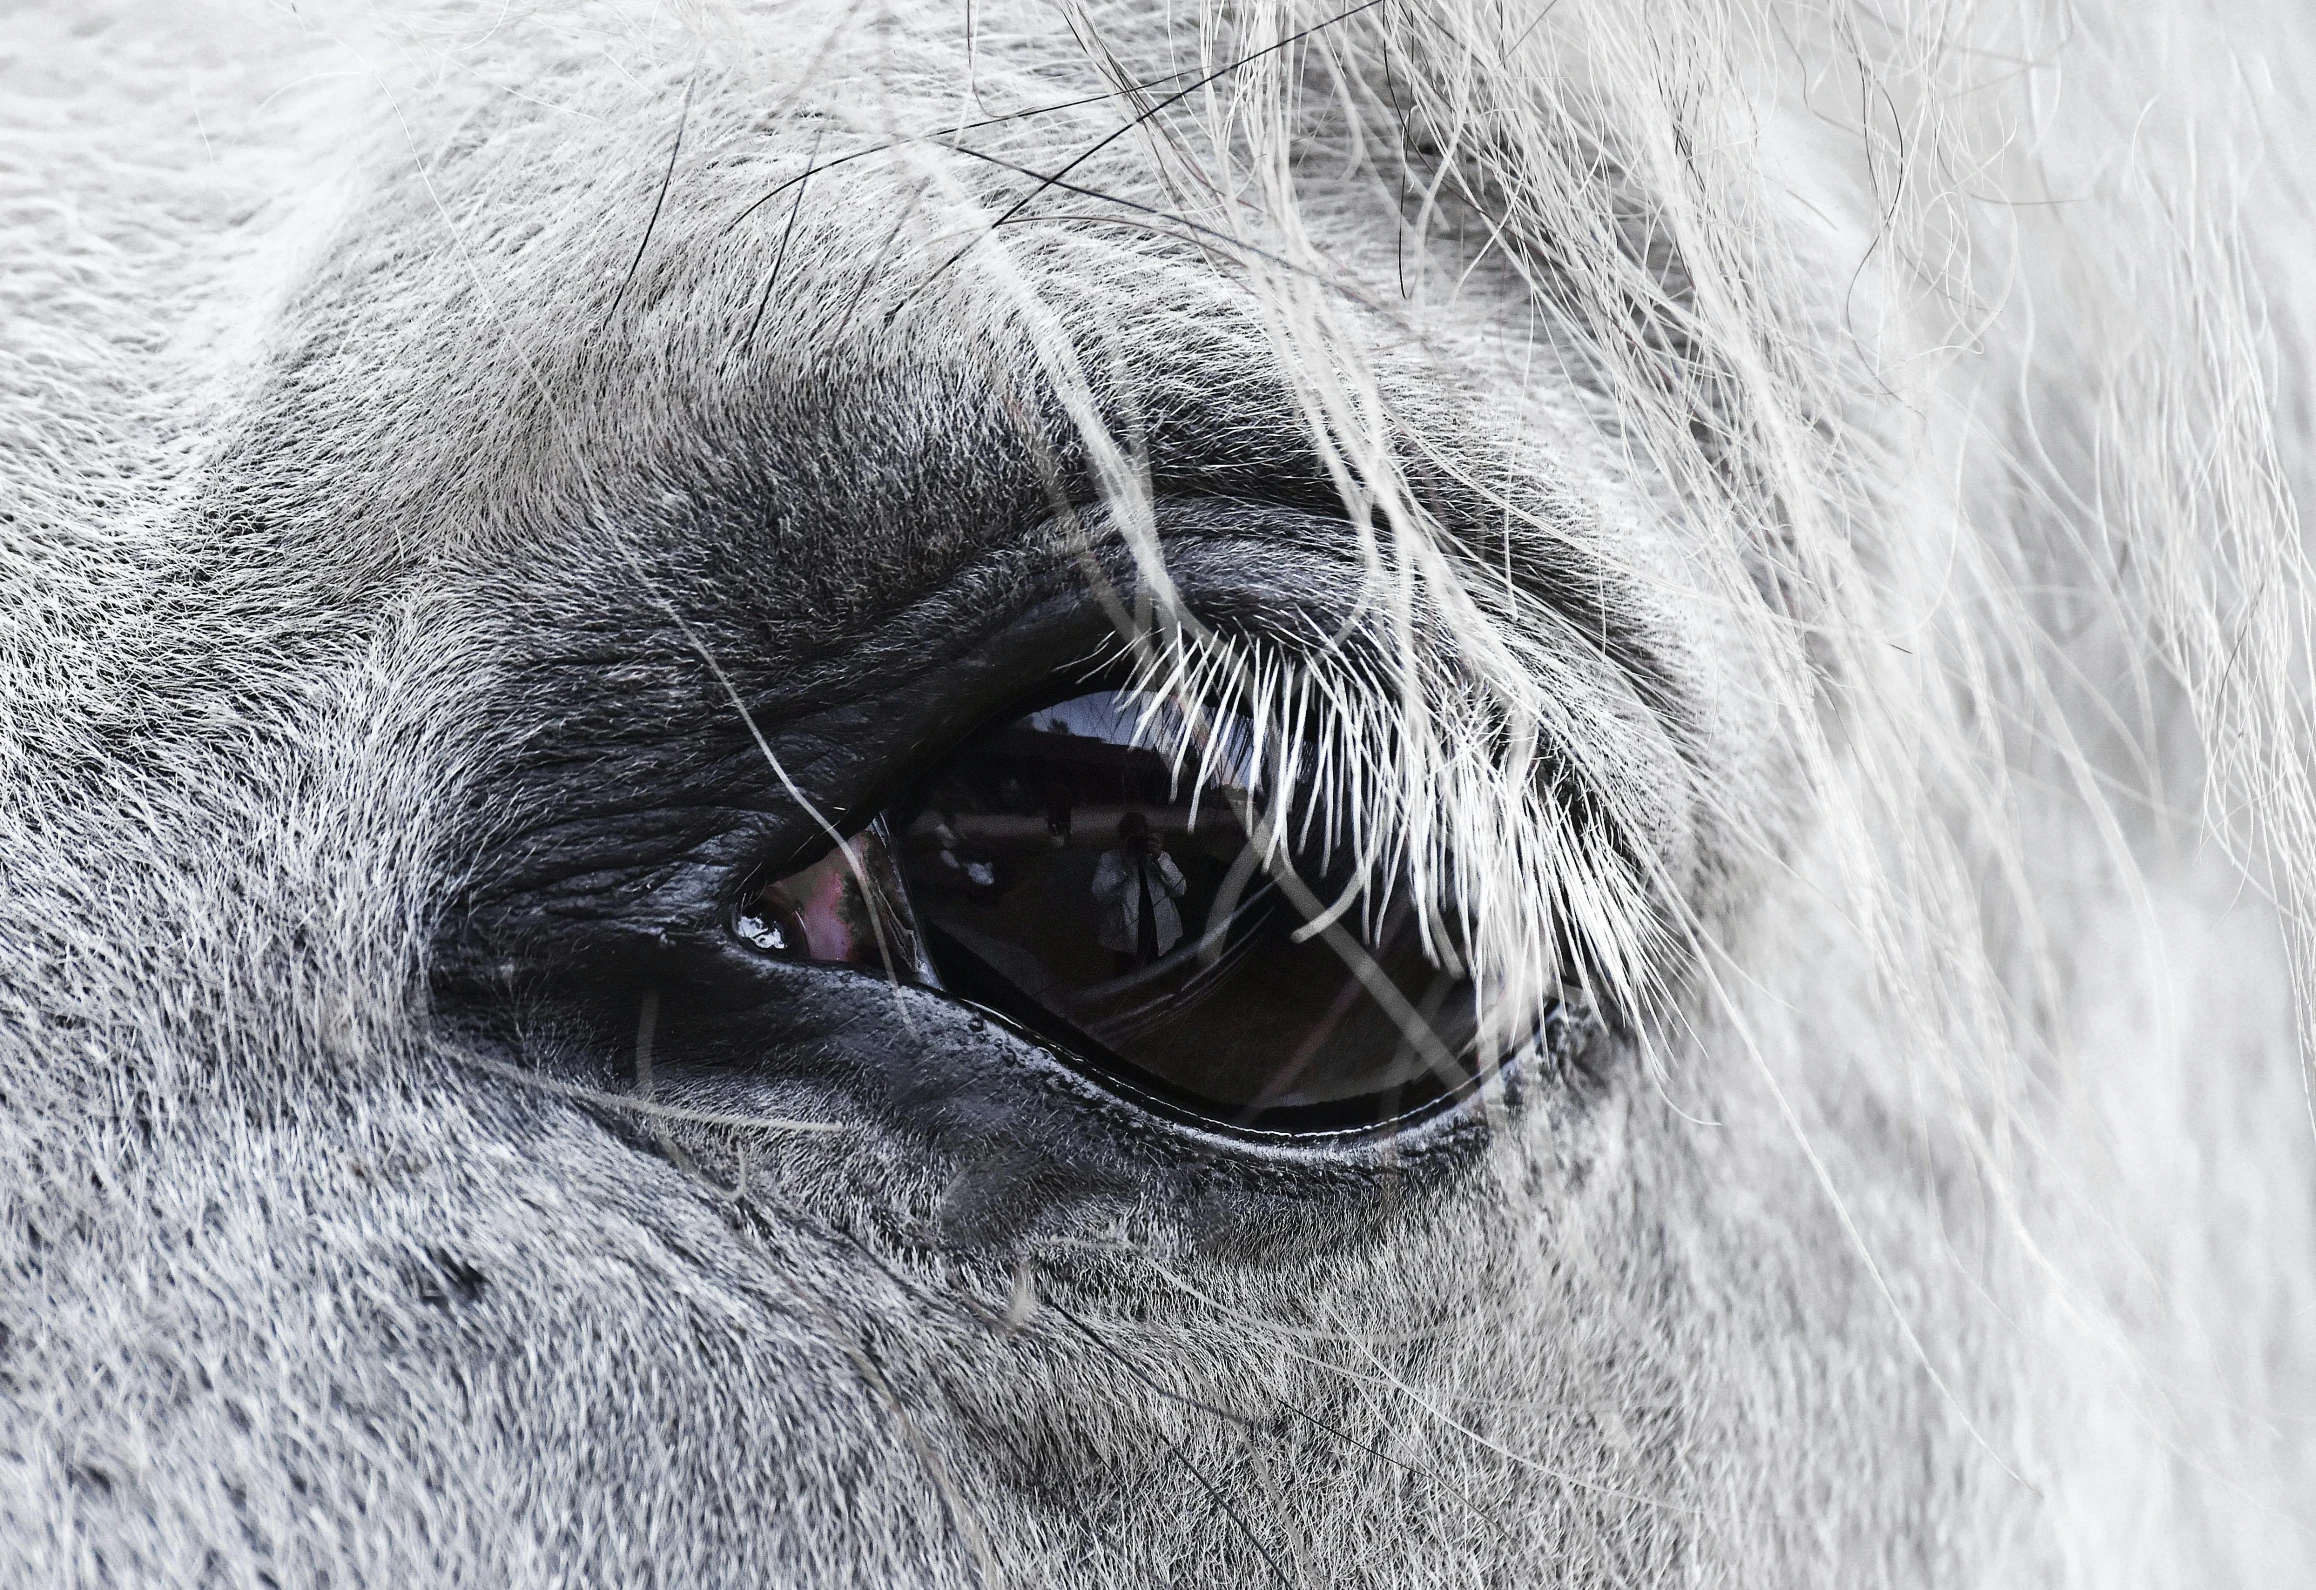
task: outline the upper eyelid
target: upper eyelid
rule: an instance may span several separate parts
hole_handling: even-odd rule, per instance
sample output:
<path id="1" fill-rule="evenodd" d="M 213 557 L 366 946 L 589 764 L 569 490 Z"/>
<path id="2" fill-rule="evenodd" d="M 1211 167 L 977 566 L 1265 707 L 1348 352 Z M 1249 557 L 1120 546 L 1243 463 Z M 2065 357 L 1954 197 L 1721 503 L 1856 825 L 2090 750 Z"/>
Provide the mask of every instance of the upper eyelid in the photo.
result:
<path id="1" fill-rule="evenodd" d="M 755 639 L 762 625 L 779 623 L 781 603 L 720 579 L 704 589 L 669 580 L 667 595 L 690 612 L 697 630 L 738 684 L 751 714 L 767 732 L 815 738 L 833 756 L 847 752 L 847 729 L 813 721 L 882 692 L 891 681 L 849 676 L 851 662 L 868 653 L 895 657 L 921 678 L 970 672 L 1006 650 L 1005 633 L 1030 608 L 1069 600 L 1083 580 L 1078 554 L 1088 545 L 1119 545 L 1098 506 L 1065 526 L 1051 520 L 998 536 L 982 552 L 916 583 L 915 593 L 835 640 L 821 636 L 819 662 L 781 662 L 767 675 Z M 1345 608 L 1356 601 L 1363 571 L 1349 556 L 1349 530 L 1341 519 L 1258 500 L 1173 497 L 1155 503 L 1155 522 L 1166 560 L 1198 609 L 1254 644 L 1304 648 L 1340 624 Z M 1601 599 L 1614 585 L 1600 570 L 1573 570 L 1537 594 L 1562 609 L 1565 632 L 1590 655 L 1562 659 L 1652 703 L 1678 700 L 1680 683 L 1655 671 L 1656 639 Z M 554 691 L 600 694 L 588 681 L 596 667 L 547 667 L 566 681 Z M 738 744 L 717 763 L 738 778 L 769 777 Z M 583 772 L 596 744 L 563 747 L 556 759 Z M 729 702 L 708 701 L 704 718 L 736 727 Z M 609 643 L 600 656 L 631 660 L 645 648 Z M 1122 550 L 1111 570 L 1122 587 L 1132 576 Z M 1081 654 L 1104 636 L 1089 628 L 1075 648 Z M 623 731 L 643 740 L 662 725 L 655 722 Z M 981 710 L 1000 711 L 1006 691 L 996 690 Z M 600 717 L 616 719 L 618 704 L 608 700 Z M 555 752 L 540 745 L 539 766 Z"/>

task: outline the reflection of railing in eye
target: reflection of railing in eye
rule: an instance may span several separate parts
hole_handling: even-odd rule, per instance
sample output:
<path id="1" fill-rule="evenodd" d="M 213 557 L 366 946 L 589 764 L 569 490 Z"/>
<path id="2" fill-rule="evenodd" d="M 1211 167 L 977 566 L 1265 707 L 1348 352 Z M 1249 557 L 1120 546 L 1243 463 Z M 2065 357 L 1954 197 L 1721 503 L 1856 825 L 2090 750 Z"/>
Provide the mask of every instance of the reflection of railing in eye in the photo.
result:
<path id="1" fill-rule="evenodd" d="M 1479 1072 L 1464 1043 L 1452 1044 L 1439 1033 L 1438 1020 L 1450 996 L 1468 986 L 1461 964 L 1442 967 L 1425 954 L 1432 971 L 1415 1003 L 1375 957 L 1405 950 L 1416 906 L 1404 893 L 1396 897 L 1373 933 L 1373 949 L 1350 936 L 1284 856 L 1267 844 L 1268 827 L 1261 813 L 1242 797 L 1231 805 L 1257 836 L 1245 842 L 1218 890 L 1202 933 L 1154 963 L 1088 987 L 1049 987 L 1044 996 L 1105 1045 L 1118 1049 L 1193 1011 L 1222 991 L 1266 941 L 1265 931 L 1283 912 L 1296 911 L 1313 931 L 1275 932 L 1290 944 L 1318 938 L 1348 974 L 1244 1107 L 1250 1115 L 1294 1101 L 1331 1043 L 1342 1040 L 1355 1010 L 1370 1000 L 1388 1017 L 1400 1040 L 1382 1076 L 1406 1076 L 1412 1064 L 1452 1091 Z M 1378 998 L 1378 981 L 1391 991 Z"/>
<path id="2" fill-rule="evenodd" d="M 1248 1107 L 1250 1112 L 1267 1108 L 1290 1096 L 1310 1066 L 1367 989 L 1356 977 L 1346 981 L 1336 998 Z M 1404 922 L 1407 911 L 1405 899 L 1397 902 L 1377 935 L 1378 946 L 1389 945 Z M 1399 1070 L 1412 1055 L 1411 1045 L 1403 1040 L 1386 1075 Z M 1428 1031 L 1430 1018 L 1438 1012 L 1436 1004 L 1422 1018 Z M 1461 1082 L 1461 1075 L 1441 1077 L 1442 1081 Z"/>
<path id="3" fill-rule="evenodd" d="M 1223 931 L 1236 916 L 1240 897 L 1262 863 L 1261 849 L 1251 839 L 1241 850 L 1223 879 L 1208 915 L 1207 927 L 1196 947 L 1203 967 L 1212 967 L 1220 957 L 1223 949 Z"/>
<path id="4" fill-rule="evenodd" d="M 1400 1030 L 1403 1036 L 1442 1084 L 1459 1084 L 1467 1075 L 1426 1017 L 1419 1013 L 1375 959 L 1340 924 L 1293 868 L 1283 837 L 1252 798 L 1236 792 L 1225 792 L 1277 885 L 1308 923 L 1319 928 L 1318 936 L 1343 962 Z"/>
<path id="5" fill-rule="evenodd" d="M 1113 1044 L 1135 1036 L 1155 1021 L 1192 1011 L 1222 987 L 1256 946 L 1254 930 L 1276 905 L 1274 887 L 1266 882 L 1251 896 L 1237 903 L 1226 915 L 1220 896 L 1200 938 L 1182 943 L 1162 958 L 1121 976 L 1055 996 L 1093 1032 Z M 1178 987 L 1165 996 L 1099 1013 L 1096 1008 L 1194 966 Z"/>

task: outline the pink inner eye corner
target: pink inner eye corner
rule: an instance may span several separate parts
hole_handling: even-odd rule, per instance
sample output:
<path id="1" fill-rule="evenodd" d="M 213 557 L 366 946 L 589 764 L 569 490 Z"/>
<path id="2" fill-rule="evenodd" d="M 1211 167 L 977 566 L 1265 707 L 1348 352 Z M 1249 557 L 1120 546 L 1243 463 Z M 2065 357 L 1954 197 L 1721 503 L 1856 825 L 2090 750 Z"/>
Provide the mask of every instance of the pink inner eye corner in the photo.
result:
<path id="1" fill-rule="evenodd" d="M 911 982 L 929 982 L 918 937 L 881 819 L 804 868 L 762 885 L 737 913 L 734 924 L 738 935 L 760 951 L 813 962 L 861 966 Z"/>

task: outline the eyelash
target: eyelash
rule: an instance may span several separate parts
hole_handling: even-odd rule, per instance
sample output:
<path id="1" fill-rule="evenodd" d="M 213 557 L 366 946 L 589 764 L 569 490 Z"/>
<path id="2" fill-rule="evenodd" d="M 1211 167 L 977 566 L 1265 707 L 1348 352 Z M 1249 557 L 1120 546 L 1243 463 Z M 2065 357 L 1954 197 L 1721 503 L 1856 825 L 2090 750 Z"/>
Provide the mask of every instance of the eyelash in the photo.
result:
<path id="1" fill-rule="evenodd" d="M 1138 646 L 1116 645 L 1128 685 L 1190 710 L 1235 715 L 1254 724 L 1268 780 L 1304 808 L 1303 827 L 1317 823 L 1320 849 L 1358 858 L 1361 925 L 1369 928 L 1404 893 L 1420 914 L 1427 951 L 1469 954 L 1473 979 L 1486 989 L 1499 1041 L 1534 1028 L 1554 1008 L 1581 1010 L 1589 1023 L 1646 1005 L 1667 950 L 1653 905 L 1666 891 L 1649 871 L 1645 796 L 1629 796 L 1600 773 L 1634 752 L 1611 732 L 1623 721 L 1608 706 L 1623 677 L 1610 669 L 1594 684 L 1549 651 L 1527 659 L 1524 677 L 1560 680 L 1562 722 L 1519 733 L 1497 694 L 1456 673 L 1461 649 L 1445 645 L 1410 685 L 1408 652 L 1352 622 L 1329 634 L 1308 619 L 1291 647 L 1278 636 L 1250 639 L 1184 624 Z M 1426 691 L 1426 711 L 1410 715 L 1403 696 L 1411 687 Z M 1562 744 L 1586 724 L 1605 745 Z M 1429 739 L 1411 747 L 1411 717 Z M 1587 752 L 1582 764 L 1558 758 Z"/>

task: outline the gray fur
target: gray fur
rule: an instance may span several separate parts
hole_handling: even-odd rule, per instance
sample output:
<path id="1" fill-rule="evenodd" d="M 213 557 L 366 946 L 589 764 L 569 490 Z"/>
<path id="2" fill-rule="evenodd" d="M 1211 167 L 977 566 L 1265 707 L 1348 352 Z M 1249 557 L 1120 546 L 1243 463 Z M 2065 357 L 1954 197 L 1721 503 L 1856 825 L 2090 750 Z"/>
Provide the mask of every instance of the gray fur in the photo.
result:
<path id="1" fill-rule="evenodd" d="M 1702 51 L 1716 27 L 1570 5 L 1560 86 L 1487 125 L 1629 205 L 1590 235 L 1520 233 L 1521 196 L 1447 184 L 1409 243 L 1378 217 L 1382 105 L 1505 91 L 1451 58 L 1479 8 L 1361 54 L 1341 113 L 1314 59 L 1294 231 L 1266 189 L 1235 209 L 1198 184 L 1228 161 L 1139 133 L 1103 146 L 995 261 L 969 225 L 1122 125 L 1114 96 L 986 129 L 983 161 L 892 141 L 1177 71 L 1262 21 L 1142 7 L 853 8 L 249 10 L 113 5 L 10 10 L 0 81 L 0 1581 L 28 1585 L 2279 1585 L 2309 1576 L 2316 1190 L 2293 991 L 2302 724 L 2237 695 L 2305 676 L 2291 496 L 2268 554 L 2126 542 L 2158 512 L 2100 494 L 2116 436 L 2176 444 L 2180 480 L 2305 478 L 2307 351 L 2284 310 L 2202 387 L 2209 321 L 2143 369 L 2107 352 L 2240 265 L 2262 313 L 2307 276 L 2306 208 L 2250 128 L 2238 187 L 2198 166 L 2172 236 L 2129 207 L 2110 155 L 2134 136 L 2149 167 L 2232 126 L 2226 62 L 2245 37 L 2304 62 L 2296 18 L 2177 16 L 2177 60 L 2066 56 L 2082 114 L 2038 158 L 1970 181 L 2080 183 L 2084 209 L 1966 282 L 1982 343 L 1916 359 L 1910 293 L 1938 269 L 1855 117 L 1857 80 L 1945 81 L 1796 11 L 1783 80 L 1737 116 L 1766 147 L 1745 204 L 1656 232 L 1633 40 Z M 1414 492 L 1476 594 L 1418 585 L 1411 622 L 1437 656 L 1554 667 L 1546 759 L 1591 796 L 1551 853 L 1507 826 L 1489 864 L 1628 960 L 1585 1074 L 1538 1078 L 1487 1135 L 1312 1163 L 1156 1139 L 1027 1048 L 932 1000 L 765 971 L 737 1012 L 668 1007 L 642 1111 L 632 1028 L 558 1017 L 557 969 L 715 954 L 718 891 L 819 832 L 765 759 L 839 817 L 952 722 L 1111 633 L 1078 550 L 1127 596 L 1153 589 L 1152 543 L 1215 639 L 1259 650 L 1376 594 L 1313 411 L 1371 389 L 1425 461 Z M 2278 633 L 2195 623 L 2204 590 L 2290 606 Z M 1451 827 L 1475 849 L 1481 792 L 1435 768 Z M 1788 272 L 1755 280 L 1700 245 L 1720 226 Z M 2249 389 L 2253 440 L 2209 442 L 2199 417 Z M 1293 365 L 1348 326 L 1342 391 Z M 2132 121 L 2154 84 L 2186 82 L 2177 126 Z M 1608 315 L 1611 265 L 1661 293 Z M 1379 664 L 1345 719 L 1393 710 Z M 2132 432 L 2134 392 L 2183 404 Z"/>

